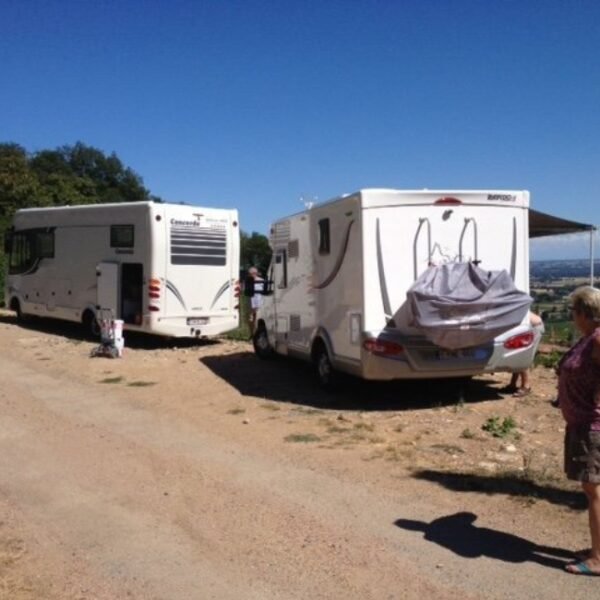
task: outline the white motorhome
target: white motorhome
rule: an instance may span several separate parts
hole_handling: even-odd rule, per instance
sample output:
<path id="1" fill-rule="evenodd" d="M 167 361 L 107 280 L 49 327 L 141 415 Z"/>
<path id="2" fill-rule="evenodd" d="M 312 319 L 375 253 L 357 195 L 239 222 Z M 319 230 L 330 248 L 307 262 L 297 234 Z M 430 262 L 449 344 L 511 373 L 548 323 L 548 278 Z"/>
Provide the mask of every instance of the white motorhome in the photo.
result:
<path id="1" fill-rule="evenodd" d="M 322 384 L 329 385 L 337 370 L 372 380 L 460 377 L 495 371 L 520 371 L 531 364 L 541 334 L 532 330 L 528 320 L 483 346 L 451 351 L 436 346 L 411 324 L 406 298 L 407 291 L 428 266 L 456 262 L 473 262 L 487 271 L 506 270 L 519 290 L 529 293 L 528 213 L 529 193 L 525 191 L 406 191 L 386 189 L 366 189 L 327 202 L 273 223 L 270 234 L 273 256 L 269 274 L 270 288 L 259 311 L 254 342 L 256 353 L 263 358 L 274 352 L 313 361 Z"/>
<path id="2" fill-rule="evenodd" d="M 184 337 L 212 336 L 235 328 L 238 324 L 239 230 L 238 211 L 143 201 L 126 203 L 27 209 L 17 211 L 6 239 L 8 270 L 5 293 L 6 305 L 20 316 L 33 315 L 81 322 L 93 333 L 97 331 L 96 316 L 101 309 L 124 321 L 126 329 L 167 336 Z"/>

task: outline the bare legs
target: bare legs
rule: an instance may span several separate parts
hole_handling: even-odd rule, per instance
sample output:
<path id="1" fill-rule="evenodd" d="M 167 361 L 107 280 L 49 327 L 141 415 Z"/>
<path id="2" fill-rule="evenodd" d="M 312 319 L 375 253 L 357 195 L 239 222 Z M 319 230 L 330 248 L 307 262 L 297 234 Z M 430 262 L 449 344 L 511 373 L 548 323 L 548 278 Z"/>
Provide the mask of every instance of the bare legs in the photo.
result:
<path id="1" fill-rule="evenodd" d="M 588 560 L 588 565 L 595 570 L 600 570 L 600 485 L 586 482 L 581 484 L 588 500 L 588 512 L 592 546 L 590 556 Z"/>
<path id="2" fill-rule="evenodd" d="M 595 574 L 600 574 L 600 484 L 583 482 L 582 487 L 588 501 L 588 513 L 591 538 L 591 549 L 587 557 L 582 556 L 582 563 L 574 563 L 566 566 L 566 570 L 571 573 L 579 574 L 585 572 L 582 565 Z"/>
<path id="3" fill-rule="evenodd" d="M 531 390 L 530 386 L 529 373 L 528 369 L 523 371 L 512 373 L 511 379 L 509 384 L 507 387 L 508 390 L 514 390 L 514 395 L 518 397 L 526 396 Z M 518 384 L 520 378 L 521 384 Z"/>

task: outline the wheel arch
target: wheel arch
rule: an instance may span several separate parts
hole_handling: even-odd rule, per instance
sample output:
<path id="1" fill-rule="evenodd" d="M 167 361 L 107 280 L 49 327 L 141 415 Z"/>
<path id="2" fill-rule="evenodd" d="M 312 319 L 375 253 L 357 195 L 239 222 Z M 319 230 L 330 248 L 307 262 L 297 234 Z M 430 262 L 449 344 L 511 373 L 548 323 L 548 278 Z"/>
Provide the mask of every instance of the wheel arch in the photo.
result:
<path id="1" fill-rule="evenodd" d="M 330 337 L 325 328 L 319 327 L 314 332 L 312 336 L 310 348 L 311 348 L 310 352 L 311 360 L 314 362 L 316 358 L 317 350 L 321 347 L 325 348 L 331 361 L 333 361 L 334 354 L 333 345 Z"/>
<path id="2" fill-rule="evenodd" d="M 8 304 L 8 308 L 11 310 L 16 312 L 19 307 L 22 309 L 22 302 L 20 298 L 16 295 L 11 295 Z"/>

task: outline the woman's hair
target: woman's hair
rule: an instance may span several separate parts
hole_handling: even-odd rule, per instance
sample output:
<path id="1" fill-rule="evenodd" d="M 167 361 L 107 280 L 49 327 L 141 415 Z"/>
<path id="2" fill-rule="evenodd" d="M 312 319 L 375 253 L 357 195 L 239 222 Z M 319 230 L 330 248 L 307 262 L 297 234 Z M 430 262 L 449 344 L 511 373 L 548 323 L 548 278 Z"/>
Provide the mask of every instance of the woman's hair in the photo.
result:
<path id="1" fill-rule="evenodd" d="M 600 290 L 597 289 L 590 286 L 583 286 L 575 289 L 569 297 L 569 299 L 574 311 L 596 322 L 600 322 Z"/>

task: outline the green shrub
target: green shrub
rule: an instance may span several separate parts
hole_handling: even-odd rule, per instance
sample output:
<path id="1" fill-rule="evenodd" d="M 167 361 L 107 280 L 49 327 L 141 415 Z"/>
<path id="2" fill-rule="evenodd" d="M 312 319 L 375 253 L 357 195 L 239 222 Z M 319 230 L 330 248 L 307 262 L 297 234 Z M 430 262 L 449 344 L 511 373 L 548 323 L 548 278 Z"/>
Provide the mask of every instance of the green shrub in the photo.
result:
<path id="1" fill-rule="evenodd" d="M 482 430 L 489 432 L 494 437 L 503 438 L 515 433 L 516 426 L 516 422 L 511 416 L 507 417 L 500 421 L 500 417 L 494 416 L 487 419 L 485 423 L 482 426 Z"/>
<path id="2" fill-rule="evenodd" d="M 535 357 L 534 364 L 537 366 L 542 366 L 547 368 L 554 369 L 557 365 L 564 353 L 559 350 L 553 350 L 549 353 L 538 353 Z"/>

